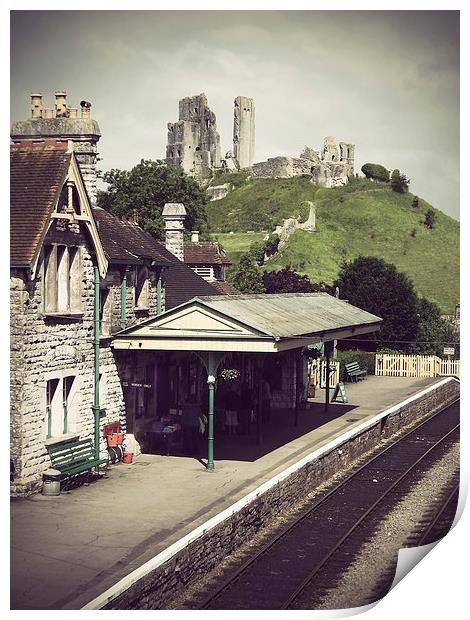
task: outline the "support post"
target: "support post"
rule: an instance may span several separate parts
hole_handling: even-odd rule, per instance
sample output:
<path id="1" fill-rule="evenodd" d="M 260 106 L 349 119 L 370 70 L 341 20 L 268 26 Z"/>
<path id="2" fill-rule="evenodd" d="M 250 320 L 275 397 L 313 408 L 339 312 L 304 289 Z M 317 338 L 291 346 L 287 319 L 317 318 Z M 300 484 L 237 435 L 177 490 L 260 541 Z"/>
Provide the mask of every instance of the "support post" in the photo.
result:
<path id="1" fill-rule="evenodd" d="M 325 342 L 325 346 L 324 351 L 325 349 L 326 363 L 326 377 L 325 400 L 325 404 L 324 409 L 325 413 L 328 412 L 330 395 L 330 359 L 332 348 L 332 342 Z"/>
<path id="2" fill-rule="evenodd" d="M 157 301 L 157 315 L 160 315 L 162 312 L 162 276 L 163 268 L 160 268 L 158 272 L 157 281 L 156 291 Z"/>
<path id="3" fill-rule="evenodd" d="M 256 444 L 260 445 L 262 441 L 262 428 L 263 406 L 263 370 L 264 354 L 258 354 L 256 367 L 257 371 L 256 373 L 258 385 L 258 400 L 257 423 Z"/>
<path id="4" fill-rule="evenodd" d="M 95 293 L 94 316 L 94 403 L 92 408 L 94 415 L 94 442 L 95 458 L 99 460 L 100 446 L 100 399 L 99 390 L 100 356 L 100 276 L 98 266 L 94 266 L 94 281 Z"/>
<path id="5" fill-rule="evenodd" d="M 294 426 L 298 426 L 299 410 L 299 403 L 300 399 L 299 390 L 299 369 L 301 357 L 296 356 L 295 361 L 295 409 Z M 301 348 L 300 353 L 303 352 Z"/>
<path id="6" fill-rule="evenodd" d="M 215 352 L 209 351 L 211 352 L 198 352 L 198 355 L 203 362 L 206 368 L 208 377 L 207 380 L 209 392 L 208 426 L 208 448 L 207 471 L 214 471 L 215 466 L 214 463 L 214 398 L 217 368 L 225 355 L 225 353 Z"/>
<path id="7" fill-rule="evenodd" d="M 121 272 L 120 299 L 121 297 L 121 313 L 120 326 L 121 330 L 126 329 L 126 299 L 127 287 L 126 268 L 124 267 Z"/>
<path id="8" fill-rule="evenodd" d="M 210 471 L 214 470 L 213 446 L 214 440 L 214 400 L 215 378 L 214 376 L 208 376 L 209 400 L 208 425 L 208 454 L 207 469 Z"/>

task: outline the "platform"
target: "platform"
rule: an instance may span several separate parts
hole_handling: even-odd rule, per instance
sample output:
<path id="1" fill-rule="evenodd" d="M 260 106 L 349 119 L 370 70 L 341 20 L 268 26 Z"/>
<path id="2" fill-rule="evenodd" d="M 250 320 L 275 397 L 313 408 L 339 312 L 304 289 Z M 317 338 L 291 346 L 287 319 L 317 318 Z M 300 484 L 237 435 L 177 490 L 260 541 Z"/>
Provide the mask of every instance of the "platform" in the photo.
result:
<path id="1" fill-rule="evenodd" d="M 274 410 L 270 425 L 263 425 L 263 442 L 256 446 L 254 436 L 229 436 L 221 434 L 215 438 L 215 471 L 209 473 L 197 459 L 187 457 L 142 455 L 131 465 L 120 464 L 109 468 L 109 477 L 57 497 L 34 496 L 28 499 L 11 500 L 11 562 L 12 592 L 10 605 L 12 609 L 79 609 L 117 581 L 276 474 L 314 450 L 324 445 L 382 411 L 440 380 L 382 377 L 371 376 L 364 381 L 346 385 L 349 404 L 332 404 L 327 415 L 323 410 L 324 390 L 320 390 L 310 408 L 300 411 L 296 427 L 292 412 Z"/>

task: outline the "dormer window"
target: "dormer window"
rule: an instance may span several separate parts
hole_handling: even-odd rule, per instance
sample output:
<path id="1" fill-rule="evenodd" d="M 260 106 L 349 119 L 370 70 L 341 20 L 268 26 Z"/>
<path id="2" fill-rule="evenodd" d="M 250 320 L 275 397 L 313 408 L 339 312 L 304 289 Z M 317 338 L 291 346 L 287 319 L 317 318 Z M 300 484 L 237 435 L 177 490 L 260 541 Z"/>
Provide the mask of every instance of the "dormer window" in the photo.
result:
<path id="1" fill-rule="evenodd" d="M 43 308 L 46 313 L 66 313 L 81 312 L 81 259 L 79 247 L 60 245 L 49 245 L 44 248 L 43 288 L 44 296 Z"/>

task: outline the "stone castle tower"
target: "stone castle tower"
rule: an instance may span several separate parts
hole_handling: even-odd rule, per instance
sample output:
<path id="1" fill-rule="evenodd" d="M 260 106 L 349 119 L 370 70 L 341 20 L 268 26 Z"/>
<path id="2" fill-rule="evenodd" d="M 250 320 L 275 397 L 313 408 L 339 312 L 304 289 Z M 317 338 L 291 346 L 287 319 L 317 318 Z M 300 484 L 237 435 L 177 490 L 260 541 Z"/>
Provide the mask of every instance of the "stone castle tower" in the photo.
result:
<path id="1" fill-rule="evenodd" d="M 206 95 L 204 93 L 191 97 L 187 97 L 179 101 L 179 120 L 175 123 L 168 123 L 168 140 L 166 152 L 166 161 L 177 166 L 181 166 L 186 173 L 198 179 L 206 178 L 211 175 L 211 170 L 221 166 L 220 137 L 217 130 L 215 114 L 209 108 Z"/>
<path id="2" fill-rule="evenodd" d="M 238 163 L 240 169 L 248 168 L 252 166 L 254 158 L 255 136 L 255 108 L 253 99 L 241 96 L 238 96 L 234 102 L 233 148 L 234 156 Z"/>
<path id="3" fill-rule="evenodd" d="M 15 143 L 25 140 L 40 141 L 46 139 L 72 140 L 74 150 L 90 200 L 93 206 L 96 202 L 96 168 L 98 152 L 97 144 L 101 136 L 100 130 L 97 122 L 91 118 L 91 104 L 85 100 L 80 102 L 80 114 L 77 108 L 67 106 L 66 91 L 55 91 L 55 109 L 43 107 L 42 93 L 31 93 L 31 119 L 13 122 L 11 128 L 11 140 Z"/>

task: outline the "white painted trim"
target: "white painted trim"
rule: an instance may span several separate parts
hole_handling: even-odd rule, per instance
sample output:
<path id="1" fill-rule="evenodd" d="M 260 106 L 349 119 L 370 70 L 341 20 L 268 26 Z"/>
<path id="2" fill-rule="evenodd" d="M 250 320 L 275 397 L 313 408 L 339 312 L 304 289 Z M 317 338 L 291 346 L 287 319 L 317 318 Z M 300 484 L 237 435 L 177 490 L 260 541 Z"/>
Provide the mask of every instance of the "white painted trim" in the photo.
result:
<path id="1" fill-rule="evenodd" d="M 433 384 L 395 405 L 385 410 L 312 452 L 258 487 L 220 513 L 211 518 L 207 521 L 132 572 L 100 595 L 85 605 L 80 609 L 101 609 L 107 604 L 125 591 L 140 579 L 159 567 L 170 559 L 177 553 L 228 518 L 245 507 L 258 497 L 272 488 L 303 467 L 308 463 L 330 452 L 338 446 L 355 437 L 374 425 L 383 418 L 396 412 L 403 407 L 451 381 L 461 382 L 452 376 L 443 380 Z"/>

